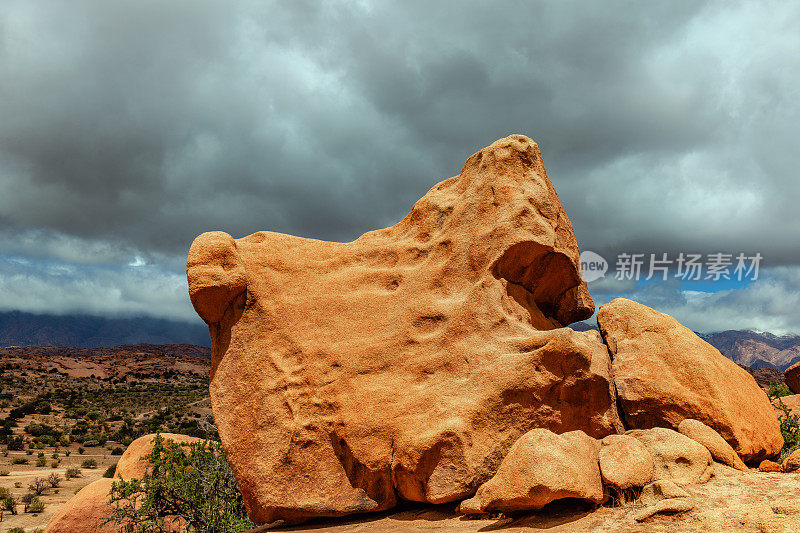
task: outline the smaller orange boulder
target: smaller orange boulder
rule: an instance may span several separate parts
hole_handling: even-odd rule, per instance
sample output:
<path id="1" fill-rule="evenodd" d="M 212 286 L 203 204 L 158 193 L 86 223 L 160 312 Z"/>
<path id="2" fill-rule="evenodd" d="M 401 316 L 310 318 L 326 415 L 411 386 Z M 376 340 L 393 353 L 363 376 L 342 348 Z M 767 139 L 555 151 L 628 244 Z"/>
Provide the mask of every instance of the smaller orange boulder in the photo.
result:
<path id="1" fill-rule="evenodd" d="M 800 470 L 800 448 L 791 453 L 783 462 L 781 466 L 782 471 L 787 473 L 794 472 Z"/>
<path id="2" fill-rule="evenodd" d="M 760 472 L 781 472 L 781 465 L 775 462 L 769 460 L 765 460 L 760 463 L 759 468 Z"/>
<path id="3" fill-rule="evenodd" d="M 86 486 L 54 513 L 47 524 L 46 533 L 118 533 L 118 528 L 104 522 L 110 516 L 112 508 L 109 504 L 110 491 L 114 480 L 103 478 Z M 147 462 L 143 460 L 152 450 L 155 433 L 134 440 L 117 462 L 116 479 L 142 479 L 147 469 Z M 179 443 L 201 442 L 202 439 L 177 434 L 161 433 L 164 440 Z"/>
<path id="4" fill-rule="evenodd" d="M 477 514 L 487 512 L 505 512 L 540 509 L 550 502 L 565 498 L 577 498 L 599 503 L 604 499 L 602 483 L 598 460 L 598 442 L 579 430 L 558 435 L 549 430 L 539 428 L 527 432 L 515 442 L 501 464 L 495 476 L 479 487 L 474 497 L 461 503 L 459 510 L 465 514 Z"/>
<path id="5" fill-rule="evenodd" d="M 786 384 L 791 391 L 796 394 L 800 394 L 800 362 L 794 364 L 787 368 L 784 372 L 784 380 Z"/>
<path id="6" fill-rule="evenodd" d="M 644 445 L 635 437 L 627 435 L 610 435 L 602 439 L 599 454 L 599 461 L 603 483 L 609 486 L 621 490 L 637 487 L 643 487 L 652 481 L 654 469 L 654 460 L 652 455 Z"/>
<path id="7" fill-rule="evenodd" d="M 110 490 L 113 483 L 112 479 L 103 478 L 86 486 L 56 511 L 51 517 L 47 525 L 46 533 L 117 533 L 118 529 L 110 524 L 103 524 L 110 515 L 111 509 L 108 503 Z"/>

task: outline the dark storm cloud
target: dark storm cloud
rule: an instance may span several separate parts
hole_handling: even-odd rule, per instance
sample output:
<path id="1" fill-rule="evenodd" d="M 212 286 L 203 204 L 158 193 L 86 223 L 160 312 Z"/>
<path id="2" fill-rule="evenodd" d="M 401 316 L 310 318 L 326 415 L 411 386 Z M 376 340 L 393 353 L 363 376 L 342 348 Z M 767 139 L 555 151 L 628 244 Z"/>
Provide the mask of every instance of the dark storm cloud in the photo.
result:
<path id="1" fill-rule="evenodd" d="M 604 2 L 212 2 L 208 1 L 72 2 L 6 1 L 0 20 L 0 254 L 92 264 L 126 265 L 136 257 L 176 273 L 194 236 L 219 228 L 237 236 L 264 229 L 326 239 L 349 240 L 368 230 L 397 222 L 431 185 L 458 172 L 465 157 L 501 136 L 520 131 L 539 142 L 551 177 L 574 224 L 581 246 L 612 256 L 620 251 L 762 251 L 768 264 L 800 264 L 797 157 L 800 79 L 799 7 L 794 3 Z"/>

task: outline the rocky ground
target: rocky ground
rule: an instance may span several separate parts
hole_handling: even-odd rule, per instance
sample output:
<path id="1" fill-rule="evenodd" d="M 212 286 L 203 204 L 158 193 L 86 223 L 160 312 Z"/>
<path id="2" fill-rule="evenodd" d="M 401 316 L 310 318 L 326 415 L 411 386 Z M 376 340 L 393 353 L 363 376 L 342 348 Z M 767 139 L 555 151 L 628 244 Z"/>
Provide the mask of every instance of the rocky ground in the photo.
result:
<path id="1" fill-rule="evenodd" d="M 471 518 L 456 513 L 454 505 L 414 507 L 387 513 L 313 522 L 302 526 L 277 528 L 284 531 L 305 531 L 347 533 L 374 531 L 388 532 L 429 531 L 449 532 L 530 531 L 548 530 L 554 533 L 584 531 L 616 533 L 661 532 L 676 533 L 706 531 L 785 533 L 800 531 L 800 474 L 765 473 L 754 470 L 741 472 L 716 464 L 714 469 L 717 473 L 708 483 L 683 486 L 689 495 L 687 499 L 692 509 L 682 513 L 658 514 L 640 523 L 634 517 L 646 507 L 637 503 L 609 502 L 596 508 L 575 500 L 565 500 L 554 502 L 540 511 L 508 516 L 500 515 Z"/>

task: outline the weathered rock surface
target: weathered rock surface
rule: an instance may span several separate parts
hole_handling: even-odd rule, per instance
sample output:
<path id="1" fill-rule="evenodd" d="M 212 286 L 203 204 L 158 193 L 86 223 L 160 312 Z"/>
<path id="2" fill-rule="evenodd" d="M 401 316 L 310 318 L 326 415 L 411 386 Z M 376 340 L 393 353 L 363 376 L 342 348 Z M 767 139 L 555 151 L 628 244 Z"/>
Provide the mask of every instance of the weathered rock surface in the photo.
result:
<path id="1" fill-rule="evenodd" d="M 46 533 L 117 533 L 117 527 L 103 523 L 111 514 L 112 508 L 109 504 L 109 493 L 114 480 L 104 478 L 87 485 L 54 513 L 47 524 Z M 140 479 L 146 472 L 148 462 L 141 460 L 152 451 L 152 441 L 156 434 L 150 434 L 134 440 L 117 462 L 116 477 L 128 480 L 135 478 Z M 161 435 L 166 441 L 170 440 L 177 443 L 189 443 L 203 440 L 179 434 L 163 433 Z"/>
<path id="2" fill-rule="evenodd" d="M 87 485 L 57 510 L 51 517 L 47 524 L 46 533 L 117 533 L 117 528 L 109 524 L 104 525 L 104 521 L 110 516 L 111 508 L 108 503 L 110 490 L 113 483 L 112 479 L 103 478 Z"/>
<path id="3" fill-rule="evenodd" d="M 781 465 L 773 461 L 765 460 L 760 463 L 759 467 L 759 471 L 764 472 L 781 472 L 782 470 Z"/>
<path id="4" fill-rule="evenodd" d="M 602 439 L 599 455 L 599 462 L 603 483 L 614 488 L 622 490 L 634 487 L 642 487 L 648 484 L 653 479 L 654 463 L 653 456 L 639 440 L 629 435 L 610 435 Z"/>
<path id="5" fill-rule="evenodd" d="M 784 372 L 784 380 L 789 389 L 795 394 L 800 394 L 800 361 L 787 368 Z"/>
<path id="6" fill-rule="evenodd" d="M 590 316 L 594 306 L 580 277 L 579 252 L 570 223 L 547 176 L 538 147 L 529 138 L 513 134 L 470 156 L 460 174 L 433 187 L 401 222 L 389 228 L 366 233 L 351 243 L 332 243 L 263 231 L 237 240 L 222 232 L 203 233 L 192 245 L 187 264 L 190 297 L 198 314 L 209 324 L 214 352 L 210 388 L 219 433 L 254 522 L 290 521 L 391 508 L 399 498 L 440 504 L 468 497 L 494 474 L 511 445 L 528 430 L 539 427 L 561 433 L 579 429 L 598 439 L 619 431 L 607 349 L 596 332 L 581 333 L 559 327 Z"/>
<path id="7" fill-rule="evenodd" d="M 679 484 L 705 483 L 713 474 L 713 460 L 711 454 L 704 446 L 685 436 L 673 430 L 666 428 L 654 428 L 646 430 L 631 430 L 625 433 L 636 438 L 649 450 L 654 460 L 654 469 L 653 476 L 655 480 L 667 479 Z"/>
<path id="8" fill-rule="evenodd" d="M 684 499 L 664 499 L 634 514 L 634 520 L 641 522 L 646 520 L 659 513 L 666 513 L 675 514 L 690 511 L 696 507 L 692 503 Z"/>
<path id="9" fill-rule="evenodd" d="M 678 426 L 678 431 L 682 434 L 701 444 L 707 448 L 715 460 L 721 463 L 743 471 L 748 470 L 747 466 L 743 463 L 733 448 L 712 428 L 697 420 L 691 419 L 684 419 Z"/>
<path id="10" fill-rule="evenodd" d="M 546 429 L 534 429 L 525 434 L 514 444 L 493 478 L 480 486 L 474 497 L 461 503 L 459 509 L 461 513 L 472 514 L 487 512 L 503 512 L 538 509 L 555 500 L 566 498 L 577 498 L 599 503 L 604 499 L 602 483 L 598 462 L 597 442 L 581 431 L 573 431 L 558 435 Z"/>
<path id="11" fill-rule="evenodd" d="M 660 479 L 649 484 L 644 487 L 640 496 L 639 502 L 645 505 L 652 505 L 665 499 L 684 498 L 690 496 L 687 492 L 673 482 L 667 479 Z"/>
<path id="12" fill-rule="evenodd" d="M 749 374 L 672 317 L 630 300 L 618 298 L 600 308 L 597 315 L 598 324 L 612 354 L 614 380 L 627 428 L 648 428 L 662 426 L 675 428 L 686 418 L 696 419 L 712 427 L 732 446 L 743 461 L 757 461 L 776 455 L 783 446 L 783 439 L 766 395 Z"/>

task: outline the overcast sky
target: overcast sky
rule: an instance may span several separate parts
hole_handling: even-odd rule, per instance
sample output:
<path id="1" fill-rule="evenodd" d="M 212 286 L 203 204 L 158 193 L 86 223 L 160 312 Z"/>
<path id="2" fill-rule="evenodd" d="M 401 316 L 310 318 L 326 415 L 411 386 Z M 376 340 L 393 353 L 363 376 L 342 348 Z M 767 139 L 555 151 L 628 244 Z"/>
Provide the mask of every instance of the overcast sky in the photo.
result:
<path id="1" fill-rule="evenodd" d="M 196 320 L 186 294 L 184 261 L 193 237 L 215 228 L 239 237 L 263 229 L 343 242 L 398 221 L 433 184 L 458 173 L 466 157 L 500 137 L 523 132 L 539 143 L 550 176 L 573 223 L 581 248 L 598 252 L 614 264 L 619 253 L 761 253 L 759 280 L 739 283 L 627 282 L 607 278 L 589 285 L 598 304 L 622 294 L 672 314 L 697 331 L 750 328 L 782 333 L 800 331 L 800 2 L 572 2 L 360 1 L 352 2 L 70 1 L 5 0 L 0 15 L 0 309 L 63 313 L 140 314 Z"/>

